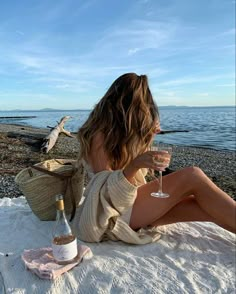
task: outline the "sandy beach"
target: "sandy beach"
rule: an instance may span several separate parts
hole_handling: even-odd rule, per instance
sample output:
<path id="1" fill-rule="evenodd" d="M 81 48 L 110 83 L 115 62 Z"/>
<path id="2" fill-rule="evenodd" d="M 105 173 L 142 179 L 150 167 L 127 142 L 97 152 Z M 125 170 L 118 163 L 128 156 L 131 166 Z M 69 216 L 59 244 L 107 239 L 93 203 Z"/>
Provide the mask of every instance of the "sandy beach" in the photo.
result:
<path id="1" fill-rule="evenodd" d="M 69 137 L 61 134 L 56 144 L 51 151 L 47 154 L 40 152 L 40 148 L 43 138 L 49 133 L 49 129 L 45 129 L 9 124 L 0 124 L 0 146 L 1 150 L 0 155 L 0 198 L 7 197 L 13 198 L 22 195 L 14 181 L 15 175 L 24 168 L 46 159 L 55 158 L 76 158 L 78 154 L 79 146 L 77 139 Z M 236 172 L 235 152 L 231 151 L 219 151 L 210 149 L 180 146 L 174 145 L 172 159 L 170 167 L 170 171 L 175 171 L 181 168 L 189 166 L 198 166 L 223 190 L 236 200 L 235 189 L 236 191 L 235 170 Z"/>

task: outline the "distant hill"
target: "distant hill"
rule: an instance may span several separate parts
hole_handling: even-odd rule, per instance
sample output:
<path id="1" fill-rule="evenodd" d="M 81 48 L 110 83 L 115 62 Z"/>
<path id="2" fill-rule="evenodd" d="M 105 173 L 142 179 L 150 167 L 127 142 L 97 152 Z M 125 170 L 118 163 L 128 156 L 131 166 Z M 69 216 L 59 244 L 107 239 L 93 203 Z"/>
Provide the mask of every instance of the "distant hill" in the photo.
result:
<path id="1" fill-rule="evenodd" d="M 69 112 L 86 111 L 90 111 L 93 109 L 62 109 L 46 108 L 42 108 L 44 109 L 28 110 L 19 109 L 9 110 L 1 110 L 0 108 L 0 112 Z M 231 107 L 230 108 L 234 107 L 235 109 L 235 105 L 227 106 L 185 106 L 171 105 L 168 105 L 164 106 L 158 106 L 159 109 L 166 109 L 191 108 L 227 108 Z"/>
<path id="2" fill-rule="evenodd" d="M 36 111 L 53 112 L 69 111 L 71 112 L 74 111 L 91 111 L 91 109 L 58 109 L 48 108 L 44 108 Z"/>
<path id="3" fill-rule="evenodd" d="M 0 110 L 0 112 L 64 112 L 69 111 L 67 112 L 83 111 L 91 111 L 91 109 L 58 109 L 48 108 L 44 108 L 42 109 L 31 109 L 33 110 L 21 109 L 5 110 Z"/>
<path id="4" fill-rule="evenodd" d="M 168 108 L 188 108 L 192 106 L 182 106 L 172 105 L 168 105 L 166 106 L 158 106 L 158 108 L 163 108 L 161 109 Z"/>
<path id="5" fill-rule="evenodd" d="M 59 109 L 48 108 L 44 108 L 39 110 L 40 111 L 47 111 L 45 112 L 49 111 L 47 112 L 52 111 L 63 111 Z"/>

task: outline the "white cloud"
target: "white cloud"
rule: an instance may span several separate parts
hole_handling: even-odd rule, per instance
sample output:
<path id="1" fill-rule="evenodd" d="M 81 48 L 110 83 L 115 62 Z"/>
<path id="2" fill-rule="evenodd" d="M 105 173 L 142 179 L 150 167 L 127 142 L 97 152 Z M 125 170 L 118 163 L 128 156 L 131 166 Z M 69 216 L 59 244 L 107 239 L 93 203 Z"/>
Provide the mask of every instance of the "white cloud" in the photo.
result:
<path id="1" fill-rule="evenodd" d="M 174 34 L 178 27 L 177 24 L 158 22 L 159 21 L 136 20 L 138 19 L 129 21 L 129 25 L 117 26 L 112 27 L 103 32 L 103 36 L 99 40 L 95 42 L 93 50 L 88 54 L 93 59 L 99 56 L 106 56 L 106 59 L 110 57 L 114 58 L 114 51 L 116 58 L 121 58 L 144 50 L 153 49 L 157 49 L 162 47 L 168 44 L 172 39 Z"/>
<path id="2" fill-rule="evenodd" d="M 134 49 L 129 49 L 128 51 L 128 55 L 132 55 L 138 52 L 139 51 L 141 50 L 138 48 L 132 48 Z"/>
<path id="3" fill-rule="evenodd" d="M 231 35 L 235 36 L 236 30 L 235 28 L 232 28 L 228 30 L 223 32 L 222 35 Z"/>
<path id="4" fill-rule="evenodd" d="M 16 55 L 11 57 L 16 60 L 14 61 L 21 65 L 25 68 L 28 68 L 39 69 L 43 67 L 43 60 L 41 58 L 33 56 L 34 55 Z"/>
<path id="5" fill-rule="evenodd" d="M 201 76 L 189 77 L 185 77 L 178 79 L 170 80 L 165 82 L 161 82 L 159 85 L 163 87 L 164 86 L 180 86 L 188 84 L 200 83 L 209 82 L 220 79 L 225 78 L 234 78 L 234 75 L 226 74 L 222 75 L 213 75 Z"/>
<path id="6" fill-rule="evenodd" d="M 19 35 L 24 36 L 25 35 L 24 32 L 20 31 L 21 30 L 16 30 L 16 33 Z"/>

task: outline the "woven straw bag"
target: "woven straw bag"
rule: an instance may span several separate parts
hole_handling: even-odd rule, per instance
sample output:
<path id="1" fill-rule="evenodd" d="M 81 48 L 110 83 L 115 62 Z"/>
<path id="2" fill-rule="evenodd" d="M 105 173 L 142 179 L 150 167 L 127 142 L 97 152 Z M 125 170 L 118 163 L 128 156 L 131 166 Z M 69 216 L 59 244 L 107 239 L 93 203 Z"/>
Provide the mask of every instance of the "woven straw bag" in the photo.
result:
<path id="1" fill-rule="evenodd" d="M 41 220 L 55 220 L 56 216 L 55 199 L 55 195 L 60 194 L 64 195 L 65 209 L 66 215 L 70 214 L 72 219 L 74 215 L 76 207 L 77 207 L 82 197 L 84 185 L 84 169 L 82 164 L 76 160 L 60 159 L 51 159 L 38 163 L 31 167 L 25 168 L 16 175 L 15 181 L 25 196 L 29 205 L 36 216 Z"/>

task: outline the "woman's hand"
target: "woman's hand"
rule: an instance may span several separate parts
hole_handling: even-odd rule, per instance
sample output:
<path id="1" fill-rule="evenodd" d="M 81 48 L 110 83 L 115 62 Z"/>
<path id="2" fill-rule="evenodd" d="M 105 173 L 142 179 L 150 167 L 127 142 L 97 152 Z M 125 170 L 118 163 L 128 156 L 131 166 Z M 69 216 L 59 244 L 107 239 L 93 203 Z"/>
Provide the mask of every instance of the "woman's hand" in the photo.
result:
<path id="1" fill-rule="evenodd" d="M 123 172 L 126 177 L 130 182 L 140 168 L 147 168 L 157 170 L 161 170 L 163 171 L 167 165 L 166 162 L 169 161 L 169 157 L 168 152 L 164 151 L 146 151 L 146 152 L 138 156 L 130 162 L 130 164 L 126 166 Z M 162 161 L 162 163 L 159 162 Z"/>

